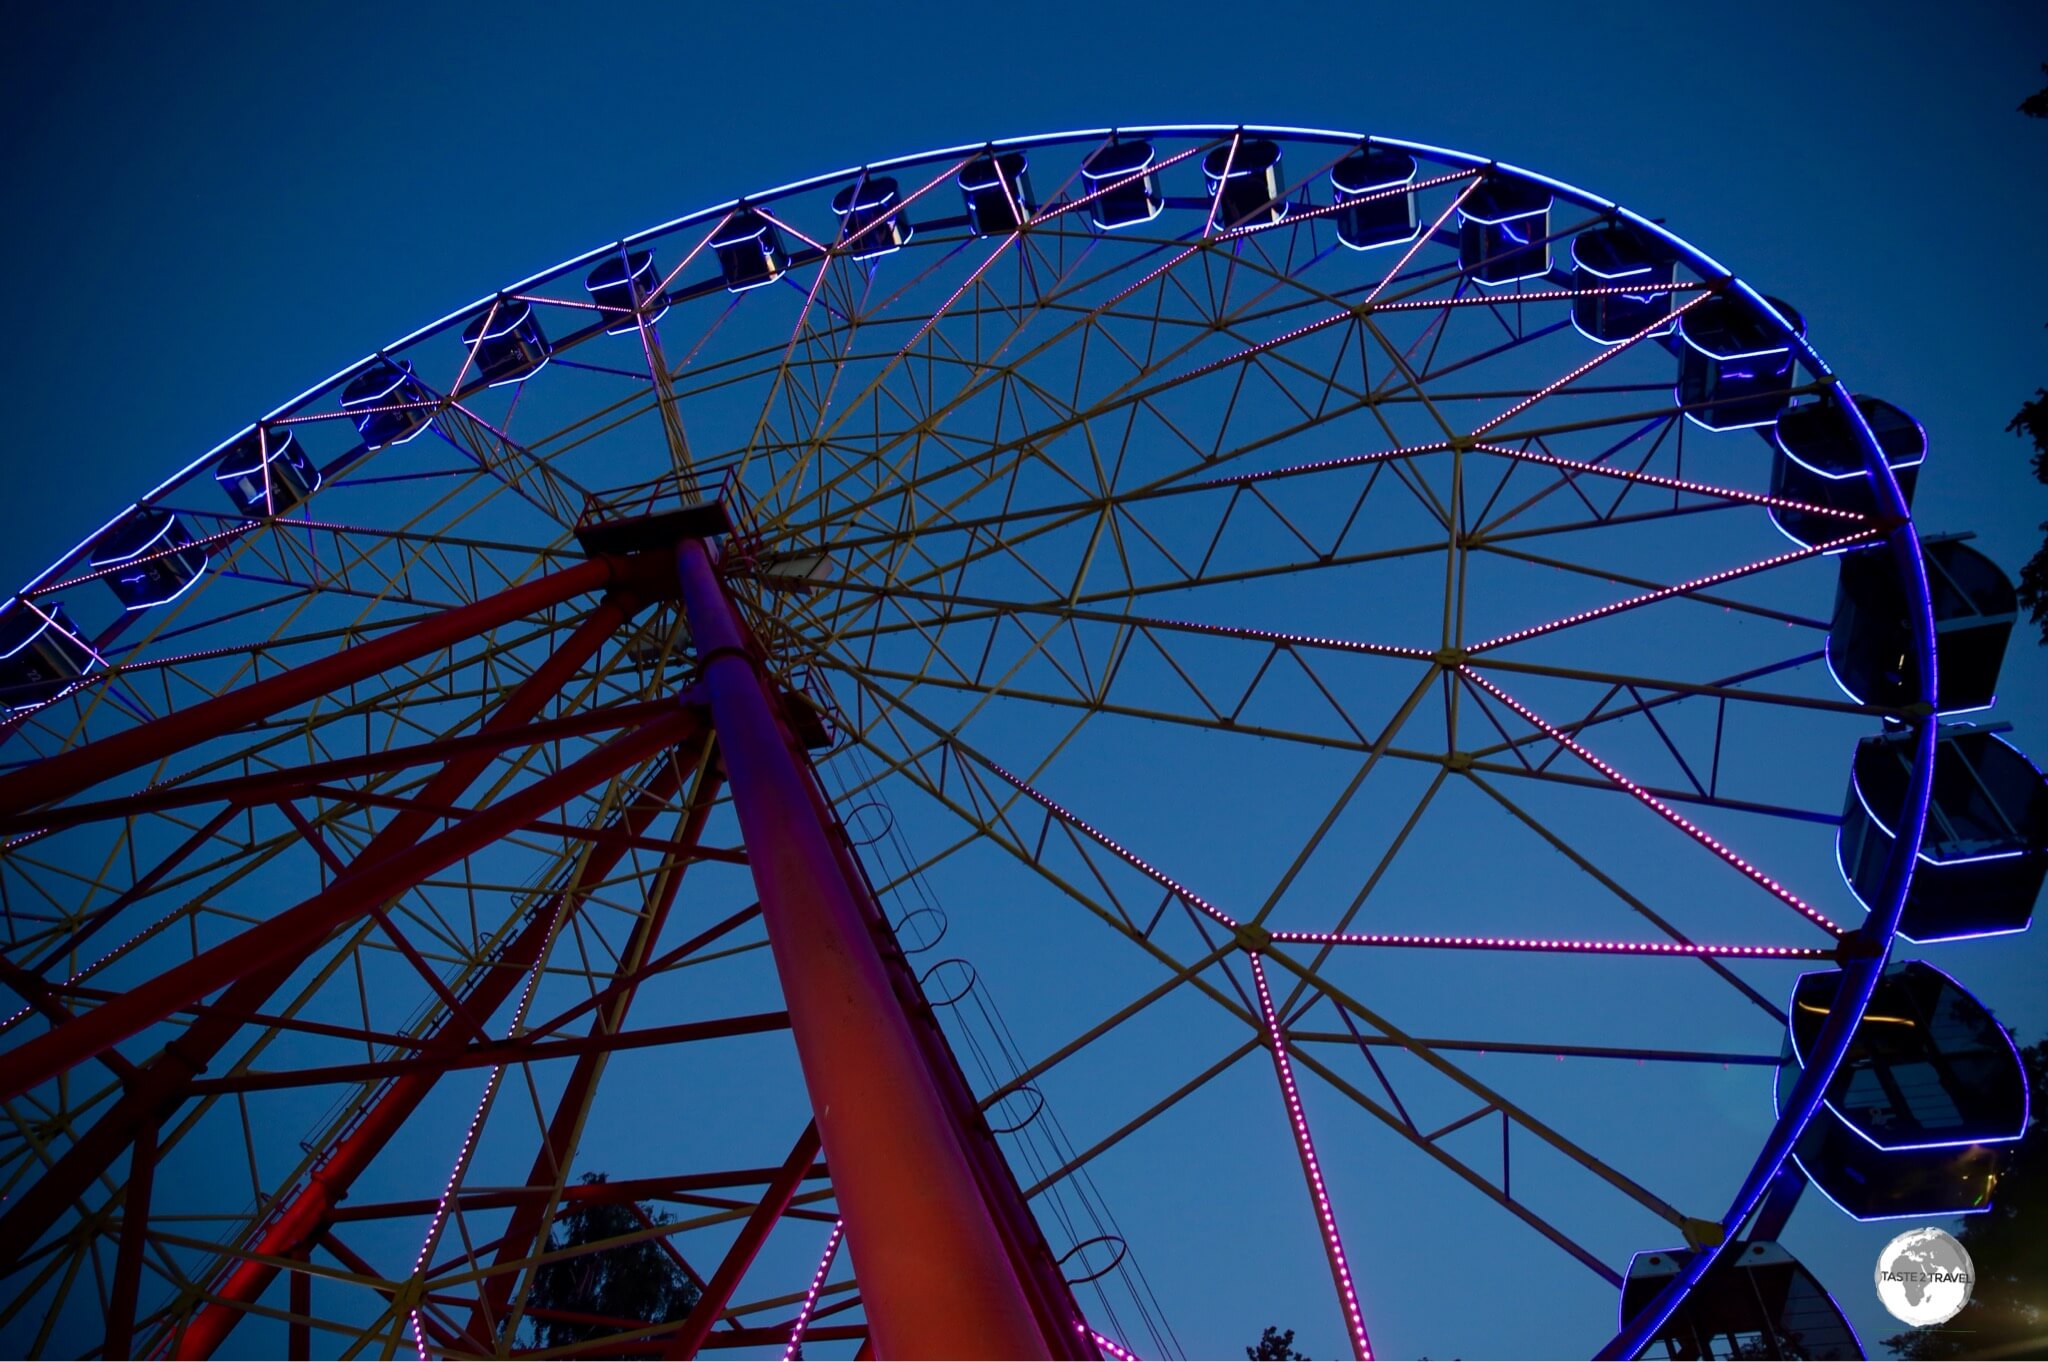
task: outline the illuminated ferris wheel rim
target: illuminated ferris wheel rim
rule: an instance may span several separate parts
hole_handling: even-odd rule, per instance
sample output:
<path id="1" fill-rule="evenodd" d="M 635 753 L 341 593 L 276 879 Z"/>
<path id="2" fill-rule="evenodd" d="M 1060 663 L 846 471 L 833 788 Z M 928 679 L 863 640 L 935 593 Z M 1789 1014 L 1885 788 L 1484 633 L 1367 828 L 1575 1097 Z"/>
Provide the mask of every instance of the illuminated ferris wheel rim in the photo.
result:
<path id="1" fill-rule="evenodd" d="M 1704 276 L 1748 299 L 1781 327 L 1790 347 L 1825 381 L 1833 376 L 1800 327 L 1784 325 L 1771 301 L 1716 260 L 1664 226 L 1602 196 L 1512 164 L 1422 142 L 1338 130 L 1250 124 L 1158 124 L 1074 130 L 959 145 L 851 166 L 712 205 L 591 249 L 482 296 L 358 359 L 239 429 L 127 505 L 20 588 L 17 597 L 28 594 L 70 566 L 98 538 L 135 510 L 187 482 L 236 443 L 313 399 L 371 370 L 387 356 L 477 316 L 501 297 L 539 287 L 636 246 L 721 217 L 744 205 L 762 205 L 873 174 L 993 152 L 1082 144 L 1125 136 L 1218 137 L 1241 135 L 1347 147 L 1382 146 L 1468 170 L 1481 170 L 1541 186 L 1581 207 L 1609 215 L 1657 238 Z"/>
<path id="2" fill-rule="evenodd" d="M 1844 394 L 1801 328 L 1787 323 L 1770 301 L 1718 262 L 1659 224 L 1605 198 L 1552 178 L 1483 157 L 1422 143 L 1331 130 L 1231 124 L 1174 124 L 1081 130 L 966 144 L 846 168 L 705 208 L 587 251 L 464 305 L 349 365 L 292 398 L 187 464 L 99 527 L 20 590 L 17 600 L 58 576 L 122 519 L 200 474 L 233 444 L 384 363 L 392 355 L 479 316 L 505 295 L 525 292 L 684 229 L 720 221 L 741 206 L 758 206 L 885 172 L 1002 152 L 1099 143 L 1120 137 L 1265 138 L 1337 148 L 1385 147 L 1461 171 L 1480 172 L 1540 186 L 1559 198 L 1653 236 L 1716 289 L 1737 294 L 1755 307 L 1834 400 Z M 1707 1237 L 1674 1282 L 1608 1349 L 1615 1355 L 1631 1355 L 1715 1260 L 1790 1155 L 1794 1143 L 1819 1106 L 1885 962 L 1910 883 L 1914 857 L 1905 854 L 1890 873 L 1862 931 L 1863 953 L 1845 965 L 1845 995 L 1854 1007 L 1832 1011 L 1826 1033 L 1814 1044 L 1799 1093 L 1786 1103 L 1754 1168 L 1731 1204 L 1719 1241 Z M 1932 606 L 1911 517 L 1888 462 L 1867 422 L 1858 416 L 1849 423 L 1864 451 L 1867 471 L 1890 520 L 1890 550 L 1907 589 L 1914 645 L 1920 658 L 1919 685 L 1927 716 L 1918 721 L 1907 799 L 1897 824 L 1899 847 L 1916 846 L 1926 817 L 1933 779 L 1935 666 Z"/>

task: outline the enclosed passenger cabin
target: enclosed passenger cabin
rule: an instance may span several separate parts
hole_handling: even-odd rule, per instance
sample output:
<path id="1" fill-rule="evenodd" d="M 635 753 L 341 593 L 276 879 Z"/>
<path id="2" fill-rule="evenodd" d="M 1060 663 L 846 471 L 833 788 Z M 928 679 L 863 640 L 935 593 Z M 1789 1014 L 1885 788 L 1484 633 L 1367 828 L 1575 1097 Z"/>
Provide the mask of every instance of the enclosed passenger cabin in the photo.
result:
<path id="1" fill-rule="evenodd" d="M 109 586 L 127 611 L 135 611 L 166 603 L 184 592 L 203 575 L 209 558 L 176 515 L 156 508 L 136 507 L 107 529 L 96 540 L 90 556 L 91 567 Z"/>
<path id="2" fill-rule="evenodd" d="M 899 186 L 894 178 L 886 176 L 864 177 L 835 194 L 831 208 L 842 220 L 840 240 L 849 244 L 849 252 L 856 260 L 868 260 L 896 251 L 912 239 L 914 229 L 899 201 Z"/>
<path id="3" fill-rule="evenodd" d="M 54 700 L 86 675 L 95 660 L 93 652 L 58 602 L 31 603 L 18 599 L 0 607 L 0 713 L 29 708 Z"/>
<path id="4" fill-rule="evenodd" d="M 530 303 L 517 298 L 499 297 L 492 306 L 465 325 L 461 338 L 470 351 L 475 369 L 491 387 L 523 381 L 545 365 L 551 354 L 551 346 L 541 328 Z"/>
<path id="5" fill-rule="evenodd" d="M 1640 1357 L 1680 1359 L 1863 1359 L 1861 1343 L 1838 1305 L 1810 1271 L 1773 1240 L 1733 1243 L 1653 1336 Z M 1638 1253 L 1629 1265 L 1622 1290 L 1620 1315 L 1624 1325 L 1655 1298 L 1690 1260 L 1690 1249 L 1673 1249 Z"/>
<path id="6" fill-rule="evenodd" d="M 1329 173 L 1335 201 L 1341 206 L 1334 216 L 1339 241 L 1348 248 L 1361 251 L 1412 241 L 1419 230 L 1412 184 L 1418 171 L 1413 156 L 1394 147 L 1368 146 L 1338 162 Z"/>
<path id="7" fill-rule="evenodd" d="M 1947 975 L 1920 960 L 1887 965 L 1815 1116 L 1795 1147 L 1795 1158 L 1812 1183 L 1856 1219 L 1967 1214 L 1988 1209 L 2007 1151 L 2026 1129 L 2029 1096 L 2020 1056 L 2006 1032 L 1976 999 Z M 1840 970 L 1806 974 L 1795 985 L 1777 1093 L 1781 1109 L 1820 1034 L 1843 978 Z"/>
<path id="8" fill-rule="evenodd" d="M 1572 242 L 1573 287 L 1577 290 L 1619 290 L 1574 298 L 1571 315 L 1575 329 L 1596 342 L 1613 345 L 1639 334 L 1666 335 L 1676 324 L 1670 320 L 1676 260 L 1669 248 L 1652 234 L 1625 222 L 1582 232 Z"/>
<path id="9" fill-rule="evenodd" d="M 1014 149 L 998 152 L 992 151 L 966 161 L 955 178 L 962 193 L 971 230 L 978 236 L 1012 233 L 1028 221 L 1036 206 L 1031 193 L 1026 154 Z"/>
<path id="10" fill-rule="evenodd" d="M 432 397 L 416 378 L 409 362 L 379 359 L 346 386 L 339 402 L 367 446 L 374 447 L 406 443 L 431 426 L 436 415 Z"/>
<path id="11" fill-rule="evenodd" d="M 230 444 L 216 465 L 214 478 L 244 516 L 260 517 L 283 515 L 300 504 L 321 485 L 322 474 L 300 445 L 291 426 L 257 428 Z"/>
<path id="12" fill-rule="evenodd" d="M 1082 175 L 1090 195 L 1089 208 L 1091 220 L 1098 229 L 1113 230 L 1150 221 L 1158 215 L 1164 203 L 1154 169 L 1154 150 L 1149 140 L 1116 141 L 1095 151 L 1082 166 Z"/>
<path id="13" fill-rule="evenodd" d="M 1995 731 L 1959 725 L 1944 728 L 1938 736 L 1933 784 L 1914 874 L 1899 925 L 1900 933 L 1916 943 L 2025 931 L 2048 869 L 2048 779 Z M 1867 738 L 1857 746 L 1838 844 L 1839 862 L 1853 892 L 1867 908 L 1875 903 L 1906 800 L 1913 750 L 1911 733 L 1904 731 Z"/>
<path id="14" fill-rule="evenodd" d="M 1492 287 L 1547 275 L 1550 269 L 1549 214 L 1554 196 L 1547 188 L 1529 181 L 1490 177 L 1469 195 L 1460 209 L 1459 249 L 1462 268 L 1479 284 Z"/>
<path id="15" fill-rule="evenodd" d="M 1784 409 L 1775 421 L 1771 489 L 1773 496 L 1848 513 L 1839 516 L 1776 506 L 1769 511 L 1775 523 L 1790 538 L 1809 547 L 1853 533 L 1859 527 L 1853 516 L 1873 517 L 1880 513 L 1878 489 L 1870 479 L 1864 444 L 1845 410 L 1833 398 Z M 1859 395 L 1852 400 L 1871 431 L 1909 507 L 1927 448 L 1926 432 L 1908 413 L 1881 399 Z"/>
<path id="16" fill-rule="evenodd" d="M 2018 606 L 2014 585 L 1997 565 L 1958 536 L 1920 540 L 1934 618 L 1936 641 L 1937 711 L 1947 715 L 1991 706 Z M 1827 645 L 1828 662 L 1842 689 L 1860 702 L 1902 706 L 1913 701 L 1919 688 L 1919 656 L 1908 614 L 1907 593 L 1891 553 L 1852 552 L 1842 555 L 1834 613 Z"/>
<path id="17" fill-rule="evenodd" d="M 1679 374 L 1675 398 L 1687 408 L 1686 418 L 1711 431 L 1752 428 L 1771 424 L 1788 405 L 1795 369 L 1793 336 L 1804 337 L 1803 317 L 1777 298 L 1766 300 L 1784 318 L 1784 325 L 1745 296 L 1729 292 L 1688 308 L 1678 320 Z"/>
<path id="18" fill-rule="evenodd" d="M 1204 177 L 1215 205 L 1211 229 L 1218 230 L 1266 225 L 1282 220 L 1288 208 L 1281 196 L 1279 169 L 1282 156 L 1278 143 L 1263 139 L 1238 140 L 1211 149 L 1203 158 Z"/>
<path id="19" fill-rule="evenodd" d="M 586 276 L 585 287 L 592 299 L 605 312 L 605 328 L 608 334 L 619 335 L 637 331 L 642 320 L 651 325 L 665 315 L 669 304 L 652 251 L 642 250 L 628 252 L 621 250 L 598 262 Z"/>
<path id="20" fill-rule="evenodd" d="M 727 291 L 736 294 L 772 283 L 781 278 L 789 263 L 778 229 L 773 222 L 756 210 L 741 204 L 711 234 L 709 242 L 718 260 Z"/>

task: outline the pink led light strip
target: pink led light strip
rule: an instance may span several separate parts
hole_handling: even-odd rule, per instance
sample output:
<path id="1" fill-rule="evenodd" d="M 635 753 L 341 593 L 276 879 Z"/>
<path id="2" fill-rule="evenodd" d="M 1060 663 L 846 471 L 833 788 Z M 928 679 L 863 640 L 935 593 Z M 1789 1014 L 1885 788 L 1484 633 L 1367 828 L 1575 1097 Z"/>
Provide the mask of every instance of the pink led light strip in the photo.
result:
<path id="1" fill-rule="evenodd" d="M 1511 406 L 1475 430 L 1474 437 L 1481 436 L 1497 428 L 1508 420 L 1662 329 L 1713 295 L 1705 292 L 1696 295 L 1677 308 L 1656 317 L 1646 326 Z"/>
<path id="2" fill-rule="evenodd" d="M 56 620 L 35 608 L 28 595 L 42 596 L 106 578 L 125 569 L 162 561 L 195 549 L 205 549 L 232 539 L 260 526 L 261 521 L 245 521 L 183 543 L 120 561 L 59 582 L 42 585 L 18 598 L 52 625 L 90 651 L 90 646 L 76 636 L 56 625 Z M 94 653 L 95 658 L 105 665 L 105 659 Z"/>
<path id="3" fill-rule="evenodd" d="M 1571 939 L 1545 939 L 1477 936 L 1277 931 L 1272 934 L 1273 941 L 1300 944 L 1499 950 L 1583 954 L 1698 957 L 1765 958 L 1826 960 L 1834 958 L 1834 952 L 1820 948 L 1779 946 L 1711 945 L 1677 942 L 1636 942 Z"/>
<path id="4" fill-rule="evenodd" d="M 1461 675 L 1486 691 L 1612 781 L 1789 906 L 1835 936 L 1842 935 L 1841 929 L 1823 914 L 1640 785 L 1632 781 L 1570 737 L 1467 666 L 1458 667 Z"/>
<path id="5" fill-rule="evenodd" d="M 1016 789 L 1126 862 L 1234 932 L 1240 924 L 1236 920 L 1071 812 L 996 763 L 977 756 L 977 761 Z"/>
<path id="6" fill-rule="evenodd" d="M 1872 527 L 1842 537 L 1694 579 L 1496 637 L 1471 646 L 1467 655 L 1476 655 L 1502 646 L 1696 591 L 1804 559 L 1829 553 L 1855 543 L 1871 540 L 1881 533 Z"/>
<path id="7" fill-rule="evenodd" d="M 1411 194 L 1470 177 L 1473 171 L 1459 170 L 1431 178 L 1387 187 L 1341 201 L 1310 208 L 1289 204 L 1287 214 L 1278 221 L 1252 224 L 1228 229 L 1215 235 L 1215 240 L 1226 241 L 1297 224 L 1301 222 L 1337 214 L 1348 208 Z"/>
<path id="8" fill-rule="evenodd" d="M 413 1275 L 418 1278 L 424 1273 L 446 1223 L 452 1198 L 467 1171 L 485 1120 L 494 1102 L 496 1093 L 509 1066 L 500 1063 L 492 1071 L 464 1137 L 459 1153 L 439 1199 L 415 1261 Z M 507 1036 L 516 1036 L 522 1028 L 542 974 L 542 968 L 536 965 L 529 972 L 524 990 L 507 1030 Z M 409 1314 L 419 1362 L 431 1362 L 424 1333 L 424 1322 L 420 1308 L 414 1306 Z M 558 906 L 555 930 L 559 930 L 560 916 L 566 909 L 566 904 Z"/>
<path id="9" fill-rule="evenodd" d="M 840 1220 L 835 1222 L 817 1268 L 792 1327 L 790 1339 L 783 1356 L 786 1362 L 798 1356 L 803 1338 L 829 1270 L 844 1237 L 844 1221 Z"/>
<path id="10" fill-rule="evenodd" d="M 1247 952 L 1264 1021 L 1267 1038 L 1291 1122 L 1297 1150 L 1303 1166 L 1357 1358 L 1367 1362 L 1373 1357 L 1360 1305 L 1300 1098 L 1260 954 Z"/>
<path id="11" fill-rule="evenodd" d="M 1165 618 L 1127 615 L 1120 620 L 1138 629 L 1155 628 L 1284 645 L 1300 645 L 1323 649 L 1426 661 L 1433 660 L 1435 655 L 1428 650 L 1412 647 L 1272 631 L 1245 626 L 1221 625 Z"/>
<path id="12" fill-rule="evenodd" d="M 1370 308 L 1407 266 L 1424 245 L 1433 239 L 1435 235 L 1481 184 L 1483 178 L 1475 173 L 1472 179 L 1424 232 L 1419 233 L 1400 258 L 1362 302 L 1360 308 Z"/>
<path id="13" fill-rule="evenodd" d="M 1871 518 L 1862 512 L 1813 504 L 1790 499 L 1606 465 L 1564 458 L 1534 450 L 1522 450 L 1481 441 L 1471 446 L 1476 450 L 1566 470 L 1785 510 L 1837 518 L 1856 523 L 1866 523 Z"/>
<path id="14" fill-rule="evenodd" d="M 1085 1322 L 1077 1320 L 1075 1324 L 1076 1332 L 1090 1339 L 1113 1362 L 1140 1362 L 1138 1356 L 1101 1333 L 1092 1329 Z"/>
<path id="15" fill-rule="evenodd" d="M 1632 295 L 1691 293 L 1711 286 L 1705 284 L 1676 282 L 1646 286 L 1622 285 L 1577 287 L 1570 289 L 1532 290 L 1513 294 L 1512 299 L 1519 304 L 1570 300 L 1627 294 Z M 1474 294 L 1461 297 L 1402 301 L 1375 304 L 1372 310 L 1377 312 L 1412 311 L 1498 305 L 1502 299 L 1491 294 Z"/>

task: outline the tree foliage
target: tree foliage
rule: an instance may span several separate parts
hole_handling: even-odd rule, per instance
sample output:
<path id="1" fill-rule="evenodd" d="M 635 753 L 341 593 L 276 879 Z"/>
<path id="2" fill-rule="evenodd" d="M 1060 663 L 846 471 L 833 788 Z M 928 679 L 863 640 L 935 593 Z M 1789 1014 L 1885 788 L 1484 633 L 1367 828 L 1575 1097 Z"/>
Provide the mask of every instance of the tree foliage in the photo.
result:
<path id="1" fill-rule="evenodd" d="M 2048 85 L 2027 98 L 2018 106 L 2019 111 L 2027 116 L 2039 118 L 2048 118 Z M 2042 70 L 2044 75 L 2048 75 L 2048 63 L 2043 63 Z"/>
<path id="2" fill-rule="evenodd" d="M 538 1348 L 555 1349 L 610 1336 L 636 1324 L 679 1322 L 697 1302 L 700 1292 L 651 1237 L 579 1254 L 574 1249 L 617 1239 L 670 1221 L 668 1214 L 628 1203 L 578 1200 L 556 1220 L 549 1237 L 550 1258 L 537 1269 L 527 1306 Z M 586 1173 L 581 1180 L 586 1186 L 606 1182 L 606 1173 Z M 555 1313 L 601 1317 L 605 1322 L 555 1317 Z"/>
<path id="3" fill-rule="evenodd" d="M 2040 631 L 2042 644 L 2048 645 L 2048 521 L 2041 525 L 2044 535 L 2043 545 L 2022 568 L 2018 585 L 2019 599 Z M 2008 425 L 2006 430 L 2029 440 L 2033 443 L 2032 468 L 2037 478 L 2048 484 L 2048 389 L 2037 389 L 2035 396 L 2024 404 Z M 2019 111 L 2030 117 L 2048 118 L 2048 86 L 2019 104 Z M 2043 74 L 2048 76 L 2048 62 L 2042 65 Z"/>
<path id="4" fill-rule="evenodd" d="M 1291 1350 L 1295 1332 L 1291 1329 L 1283 1331 L 1273 1326 L 1267 1326 L 1256 1347 L 1246 1347 L 1245 1353 L 1250 1362 L 1306 1362 L 1305 1355 Z"/>
<path id="5" fill-rule="evenodd" d="M 2048 1090 L 2048 1040 L 2022 1049 L 2030 1087 L 2036 1096 L 2033 1119 L 1997 1186 L 1991 1211 L 1967 1218 L 1957 1237 L 1971 1257 L 1976 1278 L 1970 1303 L 1946 1325 L 1903 1332 L 1883 1340 L 1895 1356 L 1921 1362 L 1968 1358 L 2022 1358 L 2048 1355 L 2048 1131 L 2041 1115 L 2041 1095 Z"/>

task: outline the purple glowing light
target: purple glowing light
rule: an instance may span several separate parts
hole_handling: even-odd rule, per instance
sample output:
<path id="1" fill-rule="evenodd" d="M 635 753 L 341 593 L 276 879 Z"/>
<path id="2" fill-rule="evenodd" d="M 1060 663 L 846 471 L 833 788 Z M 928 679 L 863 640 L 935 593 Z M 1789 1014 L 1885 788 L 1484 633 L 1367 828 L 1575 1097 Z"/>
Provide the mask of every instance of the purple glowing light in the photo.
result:
<path id="1" fill-rule="evenodd" d="M 1248 956 L 1265 1025 L 1266 1035 L 1289 1114 L 1297 1148 L 1306 1175 L 1357 1358 L 1362 1362 L 1371 1362 L 1373 1356 L 1357 1294 L 1301 1101 L 1260 955 L 1251 951 Z"/>
<path id="2" fill-rule="evenodd" d="M 830 1268 L 844 1237 L 844 1219 L 835 1222 L 818 1265 L 792 1327 L 791 1337 L 783 1355 L 786 1362 L 800 1354 L 802 1340 Z"/>
<path id="3" fill-rule="evenodd" d="M 1616 784 L 1772 894 L 1833 935 L 1840 937 L 1841 929 L 1818 910 L 1651 793 L 1517 701 L 1467 666 L 1461 666 L 1458 671 Z"/>

